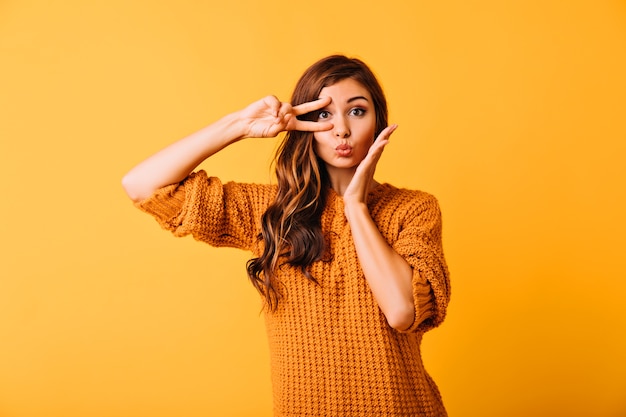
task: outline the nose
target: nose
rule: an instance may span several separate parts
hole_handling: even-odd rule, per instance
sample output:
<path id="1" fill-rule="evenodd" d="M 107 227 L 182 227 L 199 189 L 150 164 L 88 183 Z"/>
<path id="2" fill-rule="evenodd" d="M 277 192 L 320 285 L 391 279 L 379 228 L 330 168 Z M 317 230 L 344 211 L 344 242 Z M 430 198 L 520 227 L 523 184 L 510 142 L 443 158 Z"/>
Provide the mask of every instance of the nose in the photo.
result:
<path id="1" fill-rule="evenodd" d="M 334 133 L 336 138 L 348 138 L 350 135 L 350 131 L 349 126 L 346 120 L 342 117 L 337 117 L 333 120 L 334 128 Z"/>

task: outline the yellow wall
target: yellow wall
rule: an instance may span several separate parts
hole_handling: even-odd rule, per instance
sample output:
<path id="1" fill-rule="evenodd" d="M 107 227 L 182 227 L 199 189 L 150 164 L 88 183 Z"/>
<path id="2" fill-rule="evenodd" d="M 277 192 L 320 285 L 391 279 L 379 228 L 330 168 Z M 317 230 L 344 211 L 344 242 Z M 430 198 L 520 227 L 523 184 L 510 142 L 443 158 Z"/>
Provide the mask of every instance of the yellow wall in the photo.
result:
<path id="1" fill-rule="evenodd" d="M 264 95 L 273 93 L 286 100 L 298 76 L 309 64 L 328 53 L 340 52 L 364 58 L 380 76 L 391 102 L 391 120 L 401 125 L 380 164 L 378 179 L 429 191 L 439 196 L 444 213 L 444 240 L 453 280 L 453 298 L 447 322 L 424 338 L 425 363 L 440 387 L 451 416 L 508 417 L 545 416 L 616 417 L 626 415 L 626 221 L 625 168 L 626 143 L 626 4 L 622 1 L 398 1 L 134 1 L 79 1 L 5 0 L 0 2 L 0 219 L 0 417 L 270 416 L 271 406 L 266 344 L 257 296 L 244 277 L 245 253 L 210 248 L 188 239 L 175 239 L 130 205 L 119 184 L 124 172 L 151 152 Z M 227 180 L 266 181 L 275 140 L 250 141 L 232 146 L 203 167 Z"/>

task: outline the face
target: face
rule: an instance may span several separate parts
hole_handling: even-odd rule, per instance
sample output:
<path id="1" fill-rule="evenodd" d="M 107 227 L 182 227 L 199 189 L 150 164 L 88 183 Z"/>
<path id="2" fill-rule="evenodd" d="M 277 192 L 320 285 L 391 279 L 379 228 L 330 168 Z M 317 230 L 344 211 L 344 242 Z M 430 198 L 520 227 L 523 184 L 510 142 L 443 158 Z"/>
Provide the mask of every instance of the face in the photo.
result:
<path id="1" fill-rule="evenodd" d="M 354 170 L 366 155 L 375 138 L 376 118 L 374 106 L 370 93 L 363 85 L 350 77 L 322 89 L 319 97 L 331 97 L 331 103 L 319 112 L 318 121 L 330 121 L 334 126 L 331 130 L 314 133 L 314 148 L 317 155 L 324 161 L 329 172 L 345 169 Z"/>

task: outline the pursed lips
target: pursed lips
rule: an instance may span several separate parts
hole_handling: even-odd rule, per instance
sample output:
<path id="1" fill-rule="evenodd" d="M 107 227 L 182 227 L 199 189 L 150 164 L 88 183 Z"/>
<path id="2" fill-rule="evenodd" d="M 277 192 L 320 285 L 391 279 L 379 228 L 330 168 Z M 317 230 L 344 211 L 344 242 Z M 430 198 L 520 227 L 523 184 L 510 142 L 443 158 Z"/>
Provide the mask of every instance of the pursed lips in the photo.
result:
<path id="1" fill-rule="evenodd" d="M 344 143 L 337 146 L 336 146 L 335 150 L 339 156 L 345 157 L 350 155 L 351 154 L 353 149 L 350 145 Z"/>

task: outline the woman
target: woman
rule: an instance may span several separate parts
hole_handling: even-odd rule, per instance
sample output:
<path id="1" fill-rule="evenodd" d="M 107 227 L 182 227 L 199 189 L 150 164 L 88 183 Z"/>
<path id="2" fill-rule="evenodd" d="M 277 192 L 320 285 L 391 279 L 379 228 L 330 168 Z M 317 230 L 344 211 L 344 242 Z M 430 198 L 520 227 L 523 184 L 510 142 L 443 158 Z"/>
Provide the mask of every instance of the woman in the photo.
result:
<path id="1" fill-rule="evenodd" d="M 269 340 L 275 416 L 446 416 L 438 389 L 423 367 L 419 349 L 423 333 L 443 322 L 449 297 L 449 280 L 441 243 L 441 217 L 436 199 L 428 194 L 379 183 L 374 179 L 375 166 L 397 125 L 387 126 L 387 105 L 382 89 L 372 72 L 361 60 L 332 55 L 313 64 L 298 81 L 290 105 L 270 95 L 165 148 L 131 170 L 123 179 L 124 189 L 139 208 L 156 217 L 162 226 L 178 236 L 188 235 L 214 246 L 229 246 L 252 251 L 253 257 L 247 264 L 248 275 L 262 297 Z M 240 139 L 274 137 L 282 131 L 287 131 L 276 157 L 277 185 L 223 183 L 202 171 L 192 172 L 200 162 Z"/>

